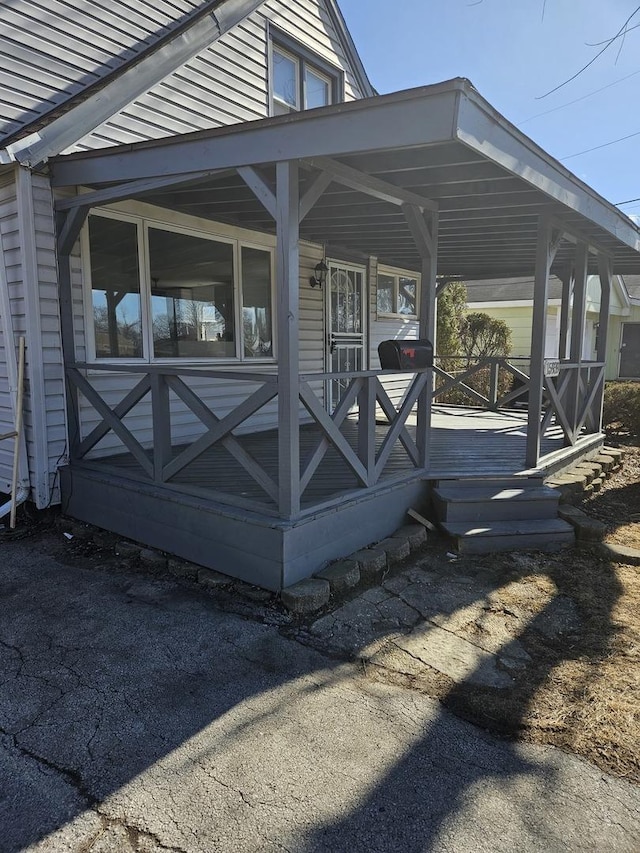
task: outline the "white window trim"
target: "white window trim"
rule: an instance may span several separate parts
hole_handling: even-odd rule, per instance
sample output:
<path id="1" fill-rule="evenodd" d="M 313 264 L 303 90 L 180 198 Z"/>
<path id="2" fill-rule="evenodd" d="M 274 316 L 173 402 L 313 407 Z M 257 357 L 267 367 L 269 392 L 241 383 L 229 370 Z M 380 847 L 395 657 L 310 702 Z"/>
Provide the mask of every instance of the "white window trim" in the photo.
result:
<path id="1" fill-rule="evenodd" d="M 377 270 L 376 277 L 376 317 L 386 319 L 388 318 L 415 321 L 419 320 L 420 289 L 421 291 L 421 278 L 420 274 L 414 271 L 393 267 L 380 265 Z M 399 300 L 399 278 L 404 277 L 412 279 L 416 281 L 416 313 L 412 314 L 393 312 L 380 312 L 378 309 L 378 278 L 381 274 L 394 278 L 394 286 L 393 301 L 396 308 Z"/>
<path id="2" fill-rule="evenodd" d="M 277 360 L 276 339 L 275 249 L 271 242 L 261 242 L 258 234 L 251 240 L 244 229 L 235 229 L 222 224 L 219 231 L 212 222 L 212 231 L 165 221 L 152 217 L 111 210 L 91 209 L 81 232 L 81 259 L 85 360 L 87 364 L 114 365 L 164 364 L 177 366 L 204 365 L 216 367 L 220 365 L 256 365 L 275 364 Z M 159 358 L 151 355 L 153 344 L 151 309 L 151 294 L 150 267 L 148 253 L 148 228 L 168 231 L 233 245 L 234 285 L 234 320 L 236 324 L 235 347 L 236 353 L 234 357 L 217 358 L 212 356 L 181 358 Z M 139 283 L 140 287 L 143 358 L 96 357 L 89 233 L 89 216 L 96 216 L 133 223 L 137 226 Z M 267 252 L 270 259 L 271 293 L 272 356 L 256 357 L 245 357 L 243 343 L 242 308 L 241 251 L 243 247 L 252 248 Z"/>

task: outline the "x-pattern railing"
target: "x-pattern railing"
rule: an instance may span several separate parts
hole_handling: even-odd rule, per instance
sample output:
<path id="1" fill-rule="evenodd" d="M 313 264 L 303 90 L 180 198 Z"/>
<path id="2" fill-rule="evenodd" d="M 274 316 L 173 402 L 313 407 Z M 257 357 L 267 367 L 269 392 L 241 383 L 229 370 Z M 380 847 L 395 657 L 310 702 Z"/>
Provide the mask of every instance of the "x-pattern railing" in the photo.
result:
<path id="1" fill-rule="evenodd" d="M 462 356 L 441 357 L 434 366 L 434 375 L 442 380 L 433 390 L 433 398 L 435 402 L 455 390 L 471 401 L 482 407 L 493 411 L 510 406 L 517 400 L 527 395 L 531 377 L 506 357 L 491 357 L 479 359 L 474 364 L 469 364 L 469 359 Z M 515 387 L 504 393 L 500 393 L 501 380 L 509 376 L 516 380 Z M 464 366 L 459 372 L 452 372 L 453 368 L 444 369 L 443 364 L 455 365 L 458 363 Z M 474 388 L 468 381 L 475 377 L 479 380 Z M 528 364 L 529 359 L 519 359 Z"/>
<path id="2" fill-rule="evenodd" d="M 595 362 L 581 363 L 561 363 L 558 376 L 545 378 L 544 390 L 547 403 L 540 427 L 540 434 L 543 436 L 553 417 L 561 428 L 567 442 L 571 445 L 575 445 L 584 428 L 589 432 L 599 432 L 605 369 L 604 363 Z"/>
<path id="3" fill-rule="evenodd" d="M 278 396 L 278 376 L 274 374 L 147 365 L 108 366 L 77 364 L 67 369 L 68 379 L 100 417 L 99 423 L 84 437 L 73 442 L 71 460 L 84 460 L 111 431 L 117 436 L 148 478 L 159 484 L 168 483 L 217 444 L 221 444 L 277 507 L 279 503 L 279 484 L 233 432 Z M 399 408 L 395 406 L 380 380 L 380 371 L 361 372 L 302 375 L 299 381 L 299 400 L 320 433 L 312 448 L 306 453 L 300 464 L 300 495 L 306 490 L 330 448 L 335 449 L 348 470 L 354 474 L 360 487 L 370 488 L 379 482 L 395 446 L 401 444 L 411 465 L 416 469 L 426 466 L 417 444 L 406 426 L 408 416 L 427 387 L 429 371 L 415 373 Z M 259 386 L 234 408 L 220 417 L 185 380 L 190 377 L 227 381 Z M 85 371 L 102 371 L 143 375 L 115 406 L 110 405 L 86 376 Z M 172 393 L 205 429 L 190 443 L 172 441 Z M 145 448 L 124 419 L 143 401 L 150 402 L 153 442 Z M 337 379 L 344 383 L 344 390 L 334 412 L 328 413 L 313 386 Z M 380 437 L 376 422 L 377 410 L 383 411 L 388 423 L 385 435 Z M 255 501 L 234 497 L 235 504 L 255 506 Z M 353 447 L 345 433 L 352 435 L 356 436 Z M 350 429 L 344 429 L 347 416 L 351 419 Z M 225 492 L 212 483 L 212 491 Z"/>

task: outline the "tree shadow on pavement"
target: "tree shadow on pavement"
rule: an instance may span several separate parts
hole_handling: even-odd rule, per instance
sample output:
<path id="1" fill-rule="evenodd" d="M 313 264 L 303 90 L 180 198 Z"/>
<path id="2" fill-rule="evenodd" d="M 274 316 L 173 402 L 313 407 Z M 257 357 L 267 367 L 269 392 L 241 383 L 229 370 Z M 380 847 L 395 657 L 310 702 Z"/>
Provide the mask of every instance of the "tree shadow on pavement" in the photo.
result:
<path id="1" fill-rule="evenodd" d="M 168 806 L 154 796 L 152 787 L 169 792 L 173 810 L 166 835 L 193 838 L 194 850 L 227 850 L 194 831 L 200 815 L 192 800 L 204 791 L 216 815 L 214 824 L 228 819 L 237 829 L 237 851 L 287 847 L 296 851 L 426 851 L 452 831 L 452 823 L 464 808 L 468 838 L 486 829 L 490 799 L 482 798 L 483 820 L 475 823 L 475 800 L 490 783 L 513 786 L 523 796 L 512 827 L 533 837 L 540 831 L 542 816 L 527 809 L 528 796 L 554 798 L 558 786 L 552 758 L 543 766 L 528 759 L 517 746 L 509 747 L 436 709 L 428 716 L 409 690 L 401 700 L 407 734 L 388 755 L 375 732 L 393 718 L 397 725 L 398 705 L 384 689 L 362 679 L 358 689 L 364 692 L 372 722 L 365 718 L 352 690 L 353 669 L 283 637 L 274 625 L 264 625 L 222 612 L 203 594 L 167 581 L 127 573 L 63 566 L 34 542 L 5 544 L 0 623 L 0 745 L 7 758 L 0 766 L 0 819 L 6 829 L 2 849 L 8 852 L 27 848 L 106 802 L 125 819 L 133 812 L 161 823 Z M 603 562 L 599 574 L 585 579 L 602 612 L 601 648 L 605 650 L 613 634 L 610 613 L 621 591 L 611 567 Z M 552 672 L 552 665 L 534 668 L 518 686 L 514 721 L 525 716 L 531 698 Z M 277 811 L 260 842 L 243 838 L 244 826 L 266 805 Z M 468 692 L 476 690 L 472 679 L 449 690 L 443 704 L 469 716 Z M 589 657 L 594 647 L 576 641 L 557 645 L 557 661 Z M 305 798 L 303 769 L 314 782 L 304 819 L 291 817 L 286 801 Z M 330 808 L 312 802 L 333 786 L 345 800 Z M 519 641 L 538 640 L 544 610 L 529 623 Z M 213 792 L 234 787 L 235 806 L 217 805 Z M 380 765 L 374 777 L 364 775 L 358 749 Z M 333 703 L 318 710 L 309 700 L 320 691 L 327 691 Z M 552 579 L 562 595 L 567 576 L 559 571 Z M 188 790 L 190 776 L 199 778 L 196 794 Z M 324 740 L 317 733 L 329 724 L 334 728 Z M 494 799 L 495 809 L 504 809 L 504 799 Z M 275 770 L 276 755 L 287 756 Z M 548 850 L 559 840 L 548 837 Z M 359 729 L 360 747 L 352 738 Z M 151 789 L 139 781 L 148 776 Z M 509 849 L 507 827 L 503 849 Z M 184 815 L 185 827 L 175 824 Z"/>

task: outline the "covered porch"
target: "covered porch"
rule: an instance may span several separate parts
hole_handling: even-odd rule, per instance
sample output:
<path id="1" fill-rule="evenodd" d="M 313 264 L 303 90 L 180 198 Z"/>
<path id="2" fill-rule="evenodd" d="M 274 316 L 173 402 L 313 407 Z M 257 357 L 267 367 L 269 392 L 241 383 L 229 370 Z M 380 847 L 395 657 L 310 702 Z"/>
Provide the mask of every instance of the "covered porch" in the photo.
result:
<path id="1" fill-rule="evenodd" d="M 482 99 L 468 81 L 456 80 L 435 86 L 182 137 L 56 158 L 52 164 L 54 187 L 83 187 L 78 195 L 60 198 L 58 246 L 70 459 L 62 478 L 64 506 L 72 515 L 270 588 L 285 586 L 312 573 L 328 561 L 386 536 L 401 523 L 407 508 L 425 498 L 429 482 L 445 478 L 531 476 L 562 467 L 599 447 L 607 322 L 601 322 L 596 361 L 581 360 L 586 276 L 598 273 L 602 286 L 601 319 L 606 319 L 612 273 L 640 270 L 640 238 L 632 223 L 520 133 Z M 276 237 L 276 366 L 253 371 L 224 366 L 129 365 L 78 360 L 71 254 L 88 211 L 127 199 L 216 222 L 226 222 Z M 446 280 L 536 274 L 531 358 L 525 369 L 512 363 L 472 365 L 454 375 L 439 365 L 406 375 L 402 399 L 392 400 L 385 384 L 390 374 L 376 369 L 302 373 L 300 367 L 300 247 L 303 240 L 322 247 L 322 254 L 368 263 L 371 257 L 398 268 L 420 272 L 419 337 L 435 340 L 437 291 Z M 552 270 L 566 282 L 561 341 L 557 359 L 544 358 L 548 279 Z M 218 411 L 201 391 L 208 381 L 242 386 L 241 401 L 232 410 Z M 466 391 L 471 409 L 435 408 L 442 390 L 456 385 Z M 116 402 L 100 393 L 97 379 L 104 372 L 128 377 Z M 137 434 L 126 420 L 139 407 L 146 407 L 148 428 Z M 490 371 L 486 392 L 467 382 L 480 366 Z M 177 419 L 193 423 L 193 438 L 186 444 L 174 427 Z M 517 385 L 500 397 L 500 370 L 518 378 Z M 259 412 L 272 412 L 272 423 L 252 430 L 252 418 Z M 119 447 L 99 451 L 107 434 L 118 436 Z M 526 412 L 507 408 L 526 396 Z M 328 406 L 327 383 L 340 390 Z M 98 417 L 82 421 L 88 405 Z"/>

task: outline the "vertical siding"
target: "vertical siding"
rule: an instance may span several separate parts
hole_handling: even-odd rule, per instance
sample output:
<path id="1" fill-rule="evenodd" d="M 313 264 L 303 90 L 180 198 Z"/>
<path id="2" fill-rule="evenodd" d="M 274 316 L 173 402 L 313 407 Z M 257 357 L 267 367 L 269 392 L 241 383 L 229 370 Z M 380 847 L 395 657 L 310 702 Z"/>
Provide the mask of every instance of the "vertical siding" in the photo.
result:
<path id="1" fill-rule="evenodd" d="M 158 138 L 263 118 L 269 114 L 268 74 L 268 25 L 269 21 L 345 73 L 345 99 L 352 100 L 362 96 L 339 39 L 322 0 L 269 0 L 209 47 L 77 143 L 71 150 L 83 150 Z"/>

